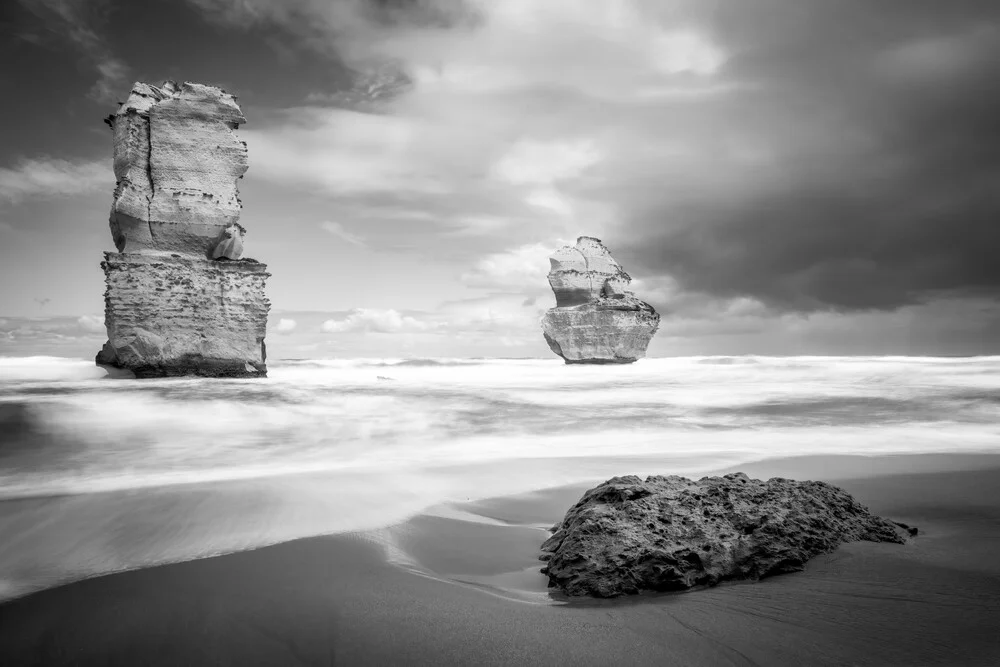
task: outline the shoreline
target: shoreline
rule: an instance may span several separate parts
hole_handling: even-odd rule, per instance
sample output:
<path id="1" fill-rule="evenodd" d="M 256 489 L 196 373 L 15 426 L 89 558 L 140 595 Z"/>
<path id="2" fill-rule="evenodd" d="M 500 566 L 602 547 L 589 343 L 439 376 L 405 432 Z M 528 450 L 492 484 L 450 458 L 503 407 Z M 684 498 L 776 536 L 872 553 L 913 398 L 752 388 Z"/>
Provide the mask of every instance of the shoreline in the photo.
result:
<path id="1" fill-rule="evenodd" d="M 577 484 L 476 501 L 439 504 L 387 528 L 302 538 L 246 551 L 92 577 L 0 603 L 0 662 L 7 664 L 603 664 L 926 664 L 988 665 L 1000 663 L 1000 643 L 992 632 L 1000 617 L 1000 456 L 919 455 L 903 457 L 799 457 L 739 466 L 754 477 L 807 470 L 862 473 L 848 478 L 808 475 L 837 483 L 881 516 L 917 525 L 921 533 L 906 546 L 855 542 L 809 562 L 804 572 L 678 594 L 645 595 L 623 600 L 558 600 L 548 594 L 537 551 L 548 530 L 591 484 Z"/>
<path id="2" fill-rule="evenodd" d="M 9 534 L 41 522 L 50 522 L 48 504 L 59 505 L 56 513 L 64 515 L 54 527 L 72 530 L 87 522 L 89 516 L 79 513 L 91 505 L 111 514 L 100 519 L 104 531 L 111 522 L 125 531 L 144 521 L 136 510 L 165 498 L 174 503 L 185 497 L 198 510 L 210 501 L 233 513 L 246 503 L 259 504 L 261 497 L 272 493 L 272 485 L 328 479 L 328 475 L 308 472 L 277 477 L 227 480 L 223 482 L 197 482 L 78 494 L 57 494 L 0 499 L 0 534 Z M 52 571 L 43 574 L 49 585 L 19 584 L 0 575 L 0 605 L 55 588 L 90 579 L 266 548 L 302 539 L 352 534 L 376 535 L 421 516 L 462 513 L 469 507 L 479 508 L 474 521 L 487 519 L 490 507 L 498 504 L 508 510 L 526 503 L 537 506 L 541 497 L 549 518 L 535 518 L 548 529 L 585 491 L 615 475 L 594 475 L 589 479 L 470 501 L 423 502 L 418 508 L 379 523 L 378 517 L 364 521 L 357 527 L 274 536 L 261 542 L 190 555 L 180 554 L 150 561 L 148 557 L 99 571 Z M 755 478 L 786 477 L 802 480 L 812 478 L 835 482 L 846 479 L 861 480 L 872 477 L 889 477 L 926 472 L 940 473 L 1000 469 L 1000 453 L 961 453 L 934 454 L 916 453 L 912 454 L 848 455 L 811 455 L 768 458 L 740 465 L 722 467 L 695 474 L 682 471 L 675 473 L 688 477 L 717 476 L 740 470 Z M 670 465 L 687 459 L 638 456 L 606 457 L 616 463 L 617 475 L 671 474 Z M 40 548 L 66 552 L 80 545 L 76 537 L 46 535 Z M 7 554 L 0 543 L 0 572 L 17 572 L 19 559 Z M 462 476 L 477 466 L 454 465 L 444 469 L 448 475 Z M 520 461 L 505 461 L 514 472 Z M 581 458 L 583 464 L 605 460 Z"/>

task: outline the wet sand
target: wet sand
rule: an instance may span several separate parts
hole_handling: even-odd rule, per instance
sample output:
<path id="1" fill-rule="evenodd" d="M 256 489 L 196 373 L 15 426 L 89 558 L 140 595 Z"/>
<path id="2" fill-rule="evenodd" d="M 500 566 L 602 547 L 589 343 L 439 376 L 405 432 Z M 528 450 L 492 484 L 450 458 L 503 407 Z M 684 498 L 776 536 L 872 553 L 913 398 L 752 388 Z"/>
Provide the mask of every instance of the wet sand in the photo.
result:
<path id="1" fill-rule="evenodd" d="M 99 577 L 44 591 L 0 605 L 0 663 L 4 665 L 454 665 L 1000 665 L 1000 456 L 819 457 L 764 462 L 740 467 L 751 475 L 825 479 L 843 486 L 879 514 L 920 527 L 920 535 L 908 545 L 857 543 L 811 561 L 804 572 L 688 593 L 608 601 L 560 602 L 548 594 L 536 554 L 550 527 L 589 485 L 557 488 L 524 495 L 438 507 L 385 530 L 298 540 L 252 551 Z"/>

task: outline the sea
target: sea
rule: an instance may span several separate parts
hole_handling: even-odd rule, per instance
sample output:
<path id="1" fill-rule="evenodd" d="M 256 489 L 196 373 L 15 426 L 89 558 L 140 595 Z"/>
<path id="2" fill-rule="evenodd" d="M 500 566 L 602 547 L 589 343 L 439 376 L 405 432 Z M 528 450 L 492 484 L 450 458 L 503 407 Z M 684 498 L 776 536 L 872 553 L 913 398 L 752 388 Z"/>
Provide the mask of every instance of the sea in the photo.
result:
<path id="1" fill-rule="evenodd" d="M 763 460 L 812 455 L 886 456 L 895 454 L 1000 452 L 1000 357 L 738 357 L 647 358 L 630 365 L 598 366 L 566 365 L 557 359 L 393 359 L 287 360 L 270 363 L 266 380 L 225 380 L 194 378 L 134 380 L 111 377 L 91 361 L 52 357 L 0 358 L 0 601 L 84 577 L 248 549 L 313 535 L 380 529 L 442 504 L 599 481 L 621 474 L 674 474 L 698 476 Z"/>

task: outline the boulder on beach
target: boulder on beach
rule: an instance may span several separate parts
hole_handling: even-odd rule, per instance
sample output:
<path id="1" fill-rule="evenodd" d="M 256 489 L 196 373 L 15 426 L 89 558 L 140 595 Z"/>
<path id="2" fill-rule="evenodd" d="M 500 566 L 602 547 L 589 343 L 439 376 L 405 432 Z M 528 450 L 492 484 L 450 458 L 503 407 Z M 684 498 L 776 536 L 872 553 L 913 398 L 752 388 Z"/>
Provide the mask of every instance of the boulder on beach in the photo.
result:
<path id="1" fill-rule="evenodd" d="M 649 343 L 658 328 L 660 317 L 651 306 L 635 297 L 628 289 L 631 279 L 599 239 L 585 236 L 578 238 L 576 245 L 560 248 L 550 258 L 551 267 L 548 279 L 556 299 L 556 307 L 549 309 L 542 319 L 543 334 L 550 349 L 569 363 L 606 364 L 631 363 L 644 356 Z"/>
<path id="2" fill-rule="evenodd" d="M 616 477 L 586 492 L 553 529 L 554 533 L 542 546 L 543 573 L 549 577 L 549 585 L 571 596 L 615 597 L 649 591 L 681 591 L 731 580 L 757 580 L 763 577 L 802 570 L 809 558 L 834 551 L 840 544 L 857 541 L 904 543 L 917 530 L 874 515 L 847 492 L 828 483 L 774 478 L 767 481 L 755 480 L 740 472 L 718 477 L 706 477 L 696 481 L 678 476 Z"/>

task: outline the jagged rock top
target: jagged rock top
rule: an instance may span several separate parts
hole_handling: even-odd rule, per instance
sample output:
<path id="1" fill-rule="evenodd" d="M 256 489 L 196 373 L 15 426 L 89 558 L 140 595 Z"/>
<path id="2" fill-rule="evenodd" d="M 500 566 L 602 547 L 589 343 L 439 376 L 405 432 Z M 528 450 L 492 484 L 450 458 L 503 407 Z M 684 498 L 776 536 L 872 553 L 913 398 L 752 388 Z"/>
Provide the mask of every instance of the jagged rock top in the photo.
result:
<path id="1" fill-rule="evenodd" d="M 234 96 L 217 87 L 189 82 L 179 84 L 167 79 L 158 87 L 142 82 L 135 82 L 126 101 L 119 104 L 118 110 L 105 121 L 113 128 L 117 117 L 133 113 L 147 116 L 153 106 L 165 100 L 178 99 L 201 108 L 206 120 L 215 119 L 230 123 L 232 129 L 247 122 Z"/>
<path id="2" fill-rule="evenodd" d="M 916 530 L 874 515 L 845 491 L 828 483 L 775 478 L 765 481 L 751 479 L 741 472 L 718 477 L 706 477 L 696 481 L 677 476 L 616 477 L 588 491 L 555 528 L 553 536 L 541 546 L 550 584 L 568 594 L 613 597 L 645 591 L 677 591 L 738 579 L 753 580 L 802 569 L 805 562 L 817 555 L 833 551 L 842 543 L 857 541 L 904 543 Z"/>
<path id="3" fill-rule="evenodd" d="M 561 247 L 550 258 L 549 282 L 556 299 L 556 307 L 548 310 L 541 321 L 545 339 L 551 350 L 569 363 L 602 364 L 631 363 L 644 356 L 649 343 L 659 324 L 659 316 L 652 307 L 639 299 L 628 289 L 632 280 L 599 239 L 581 235 L 574 246 Z"/>
<path id="4" fill-rule="evenodd" d="M 624 270 L 598 238 L 582 236 L 578 238 L 575 246 L 566 246 L 556 251 L 550 258 L 551 267 L 548 276 L 549 283 L 555 295 L 558 307 L 570 307 L 597 300 L 604 297 L 627 294 L 631 278 Z"/>
<path id="5" fill-rule="evenodd" d="M 140 82 L 135 84 L 128 98 L 107 121 L 114 131 L 114 169 L 117 181 L 110 221 L 113 239 L 119 252 L 148 252 L 165 251 L 209 257 L 223 229 L 239 221 L 241 205 L 236 184 L 248 167 L 246 144 L 238 139 L 234 130 L 246 120 L 233 95 L 213 86 L 187 82 L 179 85 L 169 80 L 158 87 Z"/>

